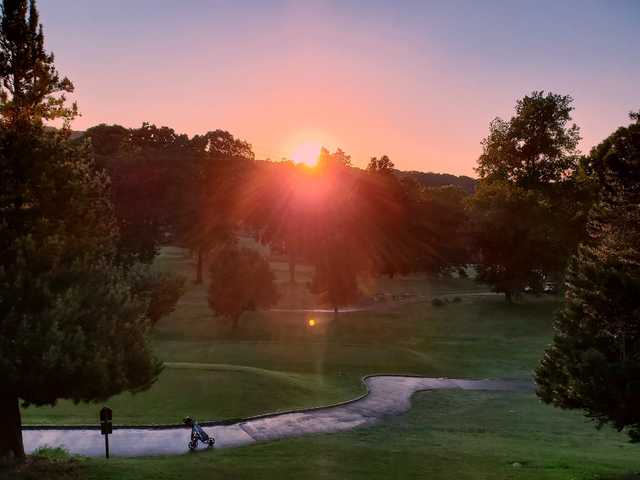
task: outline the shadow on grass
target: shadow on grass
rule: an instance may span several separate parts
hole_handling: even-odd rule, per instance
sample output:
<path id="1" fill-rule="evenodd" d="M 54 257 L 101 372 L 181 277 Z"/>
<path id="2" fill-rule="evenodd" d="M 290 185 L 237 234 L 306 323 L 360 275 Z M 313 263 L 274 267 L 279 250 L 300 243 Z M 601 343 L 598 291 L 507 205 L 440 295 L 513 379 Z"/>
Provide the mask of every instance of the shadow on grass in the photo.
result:
<path id="1" fill-rule="evenodd" d="M 23 480 L 76 480 L 82 478 L 79 460 L 70 455 L 67 451 L 61 448 L 54 448 L 46 447 L 38 450 L 32 455 L 28 456 L 25 461 L 14 463 L 0 463 L 0 479 Z"/>

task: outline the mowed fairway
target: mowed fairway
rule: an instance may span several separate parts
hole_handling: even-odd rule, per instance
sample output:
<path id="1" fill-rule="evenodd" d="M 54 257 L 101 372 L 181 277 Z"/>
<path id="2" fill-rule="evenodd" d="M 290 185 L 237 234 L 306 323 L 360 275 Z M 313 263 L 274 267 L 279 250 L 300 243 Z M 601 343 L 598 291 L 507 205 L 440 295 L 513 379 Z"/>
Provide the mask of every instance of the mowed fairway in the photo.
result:
<path id="1" fill-rule="evenodd" d="M 434 308 L 429 301 L 394 308 L 343 314 L 335 321 L 332 314 L 257 312 L 246 314 L 235 333 L 223 319 L 214 318 L 206 304 L 206 287 L 193 285 L 192 261 L 179 249 L 165 249 L 156 267 L 181 272 L 188 278 L 189 289 L 174 314 L 160 322 L 153 337 L 156 353 L 167 364 L 158 382 L 147 393 L 121 395 L 106 402 L 113 408 L 115 424 L 176 423 L 187 414 L 202 420 L 217 420 L 330 403 L 353 398 L 363 392 L 359 377 L 373 373 L 406 373 L 430 376 L 529 379 L 552 333 L 551 322 L 559 299 L 552 297 L 530 298 L 509 307 L 501 297 L 474 295 L 480 288 L 466 279 L 440 281 L 416 277 L 368 282 L 368 288 L 384 292 L 420 294 L 426 298 L 458 293 L 463 301 Z M 452 392 L 417 393 L 412 411 L 371 428 L 186 456 L 143 459 L 81 460 L 81 470 L 92 479 L 158 478 L 468 478 L 613 478 L 640 470 L 638 447 L 628 444 L 625 436 L 606 429 L 599 432 L 578 413 L 560 411 L 541 404 L 533 394 Z M 95 423 L 99 406 L 61 402 L 56 407 L 29 408 L 24 411 L 25 423 L 74 424 Z M 306 306 L 310 299 L 299 284 L 286 297 L 288 305 Z M 279 281 L 286 290 L 287 272 L 277 263 Z M 310 272 L 302 268 L 297 277 L 303 283 Z M 311 316 L 317 321 L 314 327 L 307 326 Z"/>
<path id="2" fill-rule="evenodd" d="M 122 424 L 175 423 L 188 414 L 200 420 L 213 420 L 252 415 L 278 410 L 313 406 L 347 400 L 362 393 L 361 376 L 374 373 L 410 373 L 430 376 L 527 378 L 550 335 L 551 312 L 558 306 L 555 301 L 543 299 L 509 307 L 499 297 L 463 296 L 461 302 L 433 308 L 429 301 L 388 309 L 342 314 L 335 320 L 332 314 L 251 312 L 244 315 L 238 330 L 234 332 L 225 320 L 213 316 L 207 304 L 205 286 L 194 285 L 191 259 L 180 249 L 166 249 L 156 267 L 179 272 L 187 277 L 189 289 L 181 301 L 176 312 L 157 325 L 154 340 L 155 352 L 167 364 L 158 381 L 150 390 L 134 395 L 122 394 L 106 402 L 114 409 L 116 422 Z M 23 411 L 25 424 L 74 424 L 95 423 L 98 406 L 61 401 L 54 407 L 28 408 Z M 426 296 L 478 289 L 468 280 L 429 281 L 425 277 L 394 280 L 382 279 L 378 290 L 419 293 Z M 307 324 L 311 316 L 317 322 L 313 328 Z"/>

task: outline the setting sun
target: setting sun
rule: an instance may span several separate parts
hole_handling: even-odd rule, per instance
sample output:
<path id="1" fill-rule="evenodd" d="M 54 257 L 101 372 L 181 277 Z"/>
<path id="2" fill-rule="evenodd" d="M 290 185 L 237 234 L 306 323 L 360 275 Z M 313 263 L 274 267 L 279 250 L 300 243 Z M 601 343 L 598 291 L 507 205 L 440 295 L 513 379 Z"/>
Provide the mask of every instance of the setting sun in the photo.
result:
<path id="1" fill-rule="evenodd" d="M 316 166 L 322 145 L 320 143 L 313 141 L 308 141 L 298 145 L 298 146 L 293 149 L 291 156 L 292 159 L 295 163 L 304 164 L 308 166 Z"/>

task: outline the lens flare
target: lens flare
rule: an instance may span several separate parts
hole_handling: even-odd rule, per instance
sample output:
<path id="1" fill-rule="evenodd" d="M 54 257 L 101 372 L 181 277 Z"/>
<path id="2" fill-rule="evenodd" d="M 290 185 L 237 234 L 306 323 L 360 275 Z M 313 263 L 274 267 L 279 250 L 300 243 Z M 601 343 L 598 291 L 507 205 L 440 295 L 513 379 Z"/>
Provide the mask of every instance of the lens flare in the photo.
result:
<path id="1" fill-rule="evenodd" d="M 312 167 L 316 165 L 321 149 L 321 144 L 314 141 L 306 141 L 296 146 L 291 154 L 291 158 L 295 163 L 302 164 Z"/>
<path id="2" fill-rule="evenodd" d="M 316 320 L 314 319 L 309 319 L 308 322 L 308 326 L 310 327 L 314 327 L 316 324 Z"/>

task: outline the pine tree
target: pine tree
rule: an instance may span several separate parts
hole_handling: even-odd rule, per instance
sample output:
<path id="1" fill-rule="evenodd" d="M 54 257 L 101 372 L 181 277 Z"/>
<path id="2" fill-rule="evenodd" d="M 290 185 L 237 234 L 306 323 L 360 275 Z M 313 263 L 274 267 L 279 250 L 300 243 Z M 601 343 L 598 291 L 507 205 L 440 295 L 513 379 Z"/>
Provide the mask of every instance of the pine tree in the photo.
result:
<path id="1" fill-rule="evenodd" d="M 44 120 L 71 119 L 75 109 L 65 107 L 63 97 L 51 96 L 71 85 L 56 74 L 52 55 L 44 53 L 42 32 L 34 2 L 4 0 L 2 7 L 3 16 L 0 31 L 0 80 L 3 87 L 0 110 L 0 457 L 24 457 L 19 405 L 53 405 L 59 399 L 82 401 L 101 400 L 125 390 L 136 391 L 151 386 L 162 368 L 151 352 L 147 340 L 147 334 L 158 311 L 167 311 L 167 295 L 152 299 L 152 286 L 159 280 L 144 276 L 141 266 L 126 270 L 117 260 L 118 233 L 110 197 L 108 178 L 95 168 L 86 145 L 72 144 L 66 132 L 44 128 Z"/>
<path id="2" fill-rule="evenodd" d="M 2 0 L 2 19 L 0 23 L 0 78 L 2 79 L 0 87 L 0 112 L 3 122 L 13 124 L 21 122 L 27 124 L 40 123 L 44 120 L 64 119 L 65 125 L 77 115 L 77 107 L 74 102 L 70 107 L 66 103 L 66 93 L 72 93 L 74 89 L 72 82 L 66 77 L 61 78 L 54 66 L 54 54 L 45 52 L 43 28 L 40 22 L 35 0 Z"/>
<path id="3" fill-rule="evenodd" d="M 637 122 L 618 130 L 591 152 L 590 167 L 596 174 L 601 185 L 600 200 L 591 213 L 589 225 L 589 242 L 583 244 L 571 262 L 567 276 L 566 304 L 557 317 L 555 326 L 556 332 L 553 344 L 548 348 L 536 374 L 539 395 L 543 401 L 568 409 L 581 409 L 600 426 L 608 423 L 618 430 L 626 428 L 632 440 L 640 441 L 640 124 L 637 117 L 631 116 Z"/>

